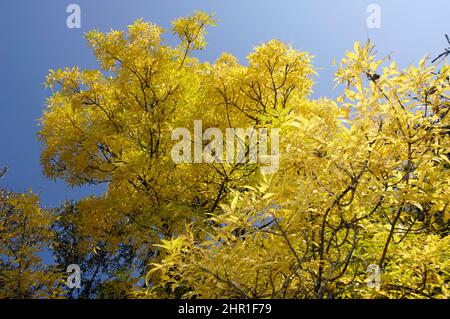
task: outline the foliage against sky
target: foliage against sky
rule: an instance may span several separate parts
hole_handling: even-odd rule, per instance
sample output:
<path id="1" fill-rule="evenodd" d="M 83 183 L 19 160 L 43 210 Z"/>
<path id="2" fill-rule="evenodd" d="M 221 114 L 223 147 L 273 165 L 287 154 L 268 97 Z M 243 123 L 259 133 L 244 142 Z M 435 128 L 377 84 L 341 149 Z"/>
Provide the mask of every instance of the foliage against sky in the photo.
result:
<path id="1" fill-rule="evenodd" d="M 138 20 L 125 31 L 89 32 L 86 37 L 99 63 L 99 70 L 66 69 L 50 71 L 46 84 L 53 91 L 41 120 L 42 164 L 47 177 L 62 179 L 70 185 L 107 183 L 107 191 L 101 196 L 86 198 L 51 211 L 41 209 L 34 195 L 9 194 L 3 197 L 1 239 L 8 244 L 2 253 L 11 256 L 0 268 L 6 296 L 74 296 L 74 292 L 65 290 L 55 277 L 69 264 L 79 263 L 86 277 L 80 297 L 205 298 L 372 298 L 376 297 L 449 298 L 446 286 L 450 279 L 449 195 L 449 68 L 447 64 L 433 65 L 425 58 L 417 65 L 400 70 L 390 57 L 376 58 L 373 44 L 356 44 L 341 62 L 336 73 L 336 83 L 343 94 L 336 99 L 311 99 L 315 71 L 312 56 L 277 40 L 272 40 L 255 48 L 244 65 L 227 52 L 213 63 L 201 62 L 192 55 L 193 51 L 206 49 L 206 27 L 216 23 L 212 16 L 202 12 L 173 21 L 172 32 L 180 39 L 177 46 L 166 45 L 161 37 L 165 31 L 159 26 Z M 205 128 L 260 127 L 280 129 L 280 169 L 272 175 L 261 174 L 257 164 L 227 163 L 173 164 L 171 132 L 176 127 L 191 128 L 196 119 L 201 119 Z M 369 265 L 378 265 L 382 271 L 380 291 L 366 286 L 366 270 Z M 46 245 L 54 251 L 56 262 L 53 271 L 42 265 L 35 253 Z M 27 288 L 18 288 L 13 285 L 21 275 Z M 23 242 L 30 232 L 43 235 Z"/>

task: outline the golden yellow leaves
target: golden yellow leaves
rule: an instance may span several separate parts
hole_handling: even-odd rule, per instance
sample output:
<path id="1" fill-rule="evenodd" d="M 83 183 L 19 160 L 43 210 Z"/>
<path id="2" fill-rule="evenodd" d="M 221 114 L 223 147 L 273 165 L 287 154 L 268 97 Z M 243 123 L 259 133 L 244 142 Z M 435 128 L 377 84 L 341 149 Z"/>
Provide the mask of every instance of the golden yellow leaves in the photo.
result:
<path id="1" fill-rule="evenodd" d="M 192 16 L 187 17 L 179 18 L 172 22 L 172 29 L 174 33 L 179 37 L 182 42 L 182 46 L 186 51 L 195 50 L 199 50 L 203 49 L 206 45 L 205 39 L 206 29 L 207 26 L 214 26 L 216 22 L 211 15 L 209 15 L 204 12 L 200 11 L 196 11 Z"/>
<path id="2" fill-rule="evenodd" d="M 249 76 L 247 81 L 262 81 L 266 87 L 274 93 L 274 97 L 269 99 L 270 104 L 275 108 L 287 108 L 286 104 L 292 91 L 296 92 L 300 98 L 305 98 L 310 94 L 313 82 L 311 78 L 316 73 L 311 64 L 312 56 L 305 52 L 301 52 L 278 40 L 272 40 L 255 48 L 254 53 L 248 54 L 249 66 Z"/>
<path id="3" fill-rule="evenodd" d="M 130 44 L 137 44 L 143 50 L 148 50 L 159 45 L 161 41 L 161 36 L 164 31 L 163 27 L 150 23 L 146 23 L 141 19 L 134 21 L 134 24 L 128 27 L 128 31 Z"/>
<path id="4" fill-rule="evenodd" d="M 53 240 L 53 234 L 51 228 L 55 218 L 51 211 L 44 210 L 40 207 L 38 197 L 32 193 L 16 194 L 1 190 L 0 197 L 0 254 L 2 258 L 0 272 L 2 289 L 0 289 L 0 298 L 42 298 L 50 296 L 56 297 L 59 293 L 57 286 L 62 277 L 57 273 L 51 271 L 44 264 L 40 255 Z"/>
<path id="5" fill-rule="evenodd" d="M 44 229 L 50 225 L 54 218 L 49 212 L 41 208 L 40 208 L 38 196 L 30 192 L 30 193 L 19 194 L 11 193 L 4 196 L 2 195 L 1 201 L 2 211 L 2 219 L 4 219 L 4 223 L 1 223 L 0 227 L 4 228 L 9 226 L 13 227 L 17 227 L 19 232 L 19 225 L 26 223 L 28 228 L 29 227 L 27 236 L 38 238 L 39 234 L 44 236 L 44 233 L 41 234 L 37 229 Z M 13 233 L 9 233 L 8 236 L 13 236 Z"/>
<path id="6" fill-rule="evenodd" d="M 274 292 L 286 285 L 297 291 L 287 289 L 283 292 L 291 297 L 333 296 L 354 297 L 372 297 L 377 294 L 360 285 L 365 279 L 357 273 L 371 263 L 383 264 L 384 296 L 397 297 L 406 294 L 414 298 L 434 295 L 439 298 L 448 295 L 442 285 L 448 278 L 448 262 L 443 251 L 448 251 L 448 219 L 449 187 L 447 131 L 440 128 L 447 122 L 443 114 L 430 116 L 438 108 L 446 110 L 448 85 L 434 67 L 426 67 L 426 60 L 421 61 L 418 66 L 399 71 L 394 61 L 380 71 L 382 61 L 375 60 L 370 42 L 363 46 L 355 44 L 355 52 L 346 55 L 337 74 L 337 82 L 348 85 L 341 100 L 304 101 L 302 94 L 295 95 L 296 106 L 290 108 L 291 103 L 280 105 L 280 99 L 286 91 L 279 84 L 292 83 L 301 76 L 290 77 L 289 68 L 301 59 L 286 46 L 276 40 L 255 49 L 249 57 L 250 63 L 248 71 L 237 66 L 235 59 L 227 55 L 219 60 L 215 70 L 220 75 L 222 95 L 236 94 L 236 87 L 244 94 L 232 102 L 248 98 L 247 107 L 239 110 L 248 112 L 251 101 L 255 102 L 253 110 L 260 120 L 283 126 L 283 153 L 280 170 L 263 189 L 253 185 L 243 187 L 220 206 L 224 212 L 210 219 L 216 226 L 207 232 L 207 239 L 186 252 L 179 274 L 195 295 L 212 298 L 211 287 L 231 296 L 253 291 L 258 286 L 250 281 L 256 274 L 262 282 L 271 282 Z M 225 81 L 227 71 L 240 77 L 247 86 L 240 87 L 232 79 Z M 272 216 L 273 220 L 265 224 L 260 216 Z M 287 283 L 281 280 L 290 274 L 294 277 Z M 421 255 L 414 263 L 414 268 L 409 267 L 416 255 Z M 424 275 L 428 278 L 420 288 Z M 313 285 L 319 280 L 323 285 Z M 347 110 L 339 109 L 343 104 Z"/>
<path id="7" fill-rule="evenodd" d="M 364 269 L 370 264 L 380 264 L 386 268 L 384 277 L 389 283 L 417 289 L 419 272 L 407 267 L 418 256 L 417 269 L 422 269 L 427 260 L 432 260 L 429 285 L 447 280 L 448 274 L 440 274 L 448 265 L 438 250 L 448 250 L 449 189 L 448 84 L 449 68 L 427 67 L 426 59 L 401 71 L 394 62 L 384 65 L 388 59 L 376 60 L 372 43 L 356 44 L 343 60 L 336 74 L 336 82 L 344 85 L 343 96 L 335 99 L 309 99 L 315 73 L 310 55 L 276 40 L 261 45 L 248 55 L 248 66 L 240 64 L 232 54 L 224 54 L 214 63 L 203 63 L 190 56 L 191 51 L 205 48 L 206 26 L 215 24 L 211 16 L 197 11 L 193 16 L 173 21 L 173 32 L 181 39 L 181 46 L 174 48 L 161 42 L 162 28 L 139 20 L 125 32 L 114 31 L 104 34 L 94 30 L 87 37 L 103 67 L 103 71 L 59 70 L 50 72 L 47 83 L 59 88 L 47 102 L 50 107 L 43 117 L 40 135 L 45 145 L 42 160 L 47 176 L 64 178 L 71 184 L 108 182 L 108 190 L 103 197 L 85 199 L 77 205 L 79 212 L 75 221 L 85 236 L 96 239 L 82 251 L 105 253 L 105 247 L 115 253 L 123 241 L 154 254 L 148 261 L 153 267 L 147 278 L 150 297 L 254 297 L 329 298 L 373 296 L 363 284 Z M 169 156 L 171 146 L 170 133 L 175 127 L 188 127 L 201 118 L 205 128 L 280 127 L 280 170 L 275 174 L 263 177 L 254 166 L 223 164 L 174 165 Z M 436 287 L 427 286 L 427 293 L 441 296 Z M 400 296 L 394 289 L 386 288 L 386 296 Z M 99 241 L 107 243 L 97 250 Z"/>
<path id="8" fill-rule="evenodd" d="M 376 71 L 381 62 L 376 62 L 373 54 L 374 46 L 369 41 L 362 45 L 358 42 L 355 42 L 353 52 L 347 52 L 346 57 L 342 59 L 340 66 L 337 72 L 335 81 L 338 83 L 342 83 L 348 86 L 356 86 L 361 91 L 362 88 L 361 77 L 365 75 L 375 79 Z"/>

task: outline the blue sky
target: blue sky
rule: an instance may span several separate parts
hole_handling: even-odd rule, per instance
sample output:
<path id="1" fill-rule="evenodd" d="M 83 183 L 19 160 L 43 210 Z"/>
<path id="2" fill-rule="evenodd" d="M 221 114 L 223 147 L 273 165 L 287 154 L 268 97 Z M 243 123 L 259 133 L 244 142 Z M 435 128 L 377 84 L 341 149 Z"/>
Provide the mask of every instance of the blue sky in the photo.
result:
<path id="1" fill-rule="evenodd" d="M 43 176 L 39 160 L 41 146 L 36 137 L 38 130 L 38 120 L 44 108 L 44 103 L 50 92 L 44 88 L 43 82 L 48 70 L 69 66 L 78 66 L 82 68 L 95 68 L 97 64 L 83 37 L 84 33 L 94 28 L 106 31 L 113 29 L 123 29 L 140 17 L 168 28 L 171 20 L 200 9 L 215 14 L 219 21 L 217 26 L 209 30 L 207 50 L 197 55 L 203 60 L 213 61 L 224 51 L 230 52 L 245 63 L 245 56 L 258 44 L 276 38 L 292 44 L 295 48 L 308 51 L 315 56 L 314 64 L 319 70 L 314 97 L 326 96 L 333 97 L 339 93 L 333 89 L 333 74 L 336 69 L 331 65 L 334 58 L 338 61 L 356 40 L 363 41 L 369 36 L 382 56 L 390 53 L 400 66 L 416 63 L 428 52 L 433 57 L 442 52 L 446 43 L 443 35 L 450 32 L 450 2 L 446 0 L 377 0 L 213 0 L 70 0 L 11 0 L 0 2 L 0 64 L 1 68 L 0 77 L 1 102 L 0 109 L 0 166 L 7 165 L 9 169 L 7 176 L 0 180 L 0 186 L 16 191 L 32 190 L 38 193 L 45 205 L 56 206 L 66 199 L 78 199 L 89 194 L 98 194 L 104 190 L 97 187 L 69 188 L 60 181 L 50 181 Z M 81 29 L 69 29 L 66 25 L 66 8 L 71 2 L 81 6 Z M 381 29 L 368 29 L 366 24 L 368 4 L 377 3 L 381 9 Z"/>

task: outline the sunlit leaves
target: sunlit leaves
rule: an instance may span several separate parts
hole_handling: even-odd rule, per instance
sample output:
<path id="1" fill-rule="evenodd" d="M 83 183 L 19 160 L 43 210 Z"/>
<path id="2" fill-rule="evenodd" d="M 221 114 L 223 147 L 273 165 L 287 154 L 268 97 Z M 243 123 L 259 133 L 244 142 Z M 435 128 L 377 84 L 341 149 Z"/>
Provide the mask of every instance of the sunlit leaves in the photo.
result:
<path id="1" fill-rule="evenodd" d="M 147 288 L 134 292 L 135 296 L 173 298 L 218 297 L 273 298 L 449 297 L 443 283 L 448 283 L 449 187 L 449 67 L 430 66 L 426 58 L 402 70 L 388 57 L 378 60 L 372 43 L 355 43 L 353 50 L 345 55 L 336 73 L 336 84 L 342 95 L 335 99 L 311 99 L 314 71 L 311 56 L 275 39 L 259 45 L 247 57 L 247 63 L 240 63 L 232 54 L 224 53 L 214 63 L 202 62 L 192 56 L 192 51 L 206 49 L 206 27 L 214 24 L 213 18 L 205 12 L 173 21 L 172 31 L 181 42 L 174 47 L 163 42 L 163 28 L 138 20 L 126 31 L 90 32 L 86 37 L 100 64 L 100 70 L 81 70 L 77 68 L 50 71 L 46 83 L 53 91 L 41 121 L 40 138 L 44 145 L 42 160 L 44 171 L 50 178 L 63 178 L 70 185 L 105 183 L 108 189 L 102 196 L 85 198 L 76 204 L 72 215 L 62 214 L 62 222 L 75 225 L 81 240 L 77 247 L 86 256 L 116 256 L 131 251 L 132 260 L 142 265 L 138 271 L 147 279 Z M 170 157 L 172 129 L 179 127 L 192 129 L 194 121 L 200 119 L 204 129 L 213 128 L 263 127 L 280 129 L 280 169 L 272 175 L 259 175 L 258 164 L 209 163 L 175 164 Z M 383 272 L 380 292 L 372 290 L 364 284 L 368 265 L 379 265 Z M 112 280 L 121 291 L 125 274 Z"/>
<path id="2" fill-rule="evenodd" d="M 346 54 L 336 75 L 336 82 L 345 84 L 344 95 L 335 102 L 324 99 L 311 101 L 296 99 L 297 103 L 285 113 L 278 107 L 280 95 L 265 97 L 264 88 L 275 88 L 295 61 L 301 61 L 306 55 L 286 53 L 290 50 L 279 42 L 273 41 L 258 48 L 250 56 L 250 66 L 246 78 L 244 69 L 237 68 L 235 60 L 224 55 L 220 72 L 223 96 L 227 97 L 238 88 L 243 95 L 239 100 L 231 98 L 229 103 L 248 98 L 249 104 L 240 110 L 245 116 L 283 127 L 281 170 L 267 181 L 244 187 L 229 198 L 229 204 L 221 204 L 222 213 L 209 219 L 216 226 L 207 232 L 207 237 L 194 243 L 171 268 L 159 263 L 155 270 L 161 273 L 171 272 L 171 282 L 183 283 L 185 293 L 181 297 L 316 298 L 372 298 L 377 297 L 448 298 L 445 283 L 449 281 L 448 264 L 448 200 L 449 184 L 447 131 L 440 128 L 447 125 L 449 77 L 440 75 L 449 71 L 446 65 L 440 70 L 426 66 L 426 59 L 421 60 L 418 67 L 411 66 L 400 71 L 394 62 L 384 67 L 384 60 L 376 60 L 370 42 L 363 46 L 356 43 L 353 52 Z M 381 291 L 372 290 L 365 285 L 366 269 L 371 263 L 382 267 Z M 149 291 L 152 296 L 167 297 L 157 284 Z M 226 70 L 243 80 L 223 82 Z M 260 81 L 268 77 L 268 85 Z M 166 246 L 168 256 L 174 256 Z"/>
<path id="3" fill-rule="evenodd" d="M 45 264 L 41 256 L 52 242 L 53 236 L 50 227 L 55 218 L 52 213 L 39 207 L 39 201 L 37 196 L 31 193 L 20 194 L 12 193 L 0 190 L 0 272 L 0 298 L 33 298 L 56 297 L 60 296 L 63 290 L 59 287 L 63 278 L 56 268 Z"/>

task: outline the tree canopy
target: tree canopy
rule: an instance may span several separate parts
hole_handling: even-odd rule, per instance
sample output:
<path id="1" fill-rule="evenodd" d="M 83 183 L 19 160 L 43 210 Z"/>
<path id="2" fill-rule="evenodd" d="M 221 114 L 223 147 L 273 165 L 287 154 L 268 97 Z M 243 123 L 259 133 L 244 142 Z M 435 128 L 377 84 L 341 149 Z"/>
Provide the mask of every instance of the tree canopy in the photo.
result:
<path id="1" fill-rule="evenodd" d="M 191 16 L 173 20 L 171 32 L 179 39 L 178 45 L 169 45 L 161 38 L 166 31 L 158 25 L 138 20 L 125 31 L 89 32 L 86 38 L 99 63 L 98 70 L 68 68 L 50 71 L 46 82 L 52 93 L 42 117 L 39 138 L 43 145 L 41 161 L 46 177 L 64 180 L 68 185 L 107 184 L 107 191 L 100 196 L 91 196 L 52 210 L 40 208 L 37 197 L 31 194 L 1 194 L 0 199 L 0 254 L 9 258 L 0 262 L 0 282 L 4 283 L 3 296 L 29 297 L 39 291 L 47 297 L 187 298 L 448 298 L 450 277 L 450 186 L 450 69 L 448 64 L 434 64 L 423 58 L 418 65 L 400 69 L 390 57 L 378 58 L 372 43 L 356 43 L 338 65 L 335 79 L 337 90 L 343 93 L 336 99 L 311 97 L 316 72 L 312 56 L 278 40 L 272 40 L 256 47 L 242 64 L 231 53 L 224 53 L 213 63 L 201 61 L 195 57 L 195 50 L 206 50 L 206 28 L 215 24 L 214 17 L 203 12 L 196 12 Z M 195 120 L 202 120 L 203 129 L 259 128 L 279 130 L 278 171 L 268 174 L 261 171 L 262 162 L 251 163 L 216 161 L 197 163 L 174 163 L 172 131 L 181 127 L 193 131 Z M 83 275 L 81 291 L 73 291 L 63 285 L 63 273 L 68 264 L 79 264 Z M 377 266 L 381 276 L 380 286 L 376 289 L 367 284 L 367 268 Z M 35 252 L 46 247 L 53 253 L 56 265 L 42 265 Z M 250 139 L 244 141 L 247 159 L 250 152 Z"/>

